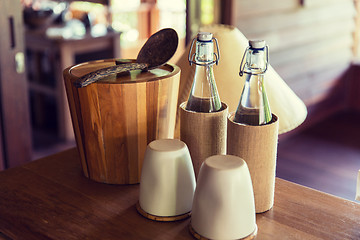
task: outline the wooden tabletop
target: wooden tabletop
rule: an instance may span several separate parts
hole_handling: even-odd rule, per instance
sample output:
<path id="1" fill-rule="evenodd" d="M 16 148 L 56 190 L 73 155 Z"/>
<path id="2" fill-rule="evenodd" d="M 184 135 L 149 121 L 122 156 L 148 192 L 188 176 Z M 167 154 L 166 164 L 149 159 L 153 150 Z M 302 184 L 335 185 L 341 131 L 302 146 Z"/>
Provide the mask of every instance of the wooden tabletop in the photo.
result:
<path id="1" fill-rule="evenodd" d="M 29 163 L 25 165 L 0 172 L 0 239 L 24 239 L 28 240 L 57 239 L 193 239 L 188 229 L 189 219 L 176 222 L 157 222 L 146 219 L 137 213 L 135 205 L 138 200 L 139 185 L 112 185 L 97 183 L 84 177 L 81 170 L 79 157 L 75 148 L 64 152 Z M 360 239 L 360 204 L 346 200 L 276 178 L 275 204 L 272 210 L 257 216 L 258 233 L 256 239 Z"/>

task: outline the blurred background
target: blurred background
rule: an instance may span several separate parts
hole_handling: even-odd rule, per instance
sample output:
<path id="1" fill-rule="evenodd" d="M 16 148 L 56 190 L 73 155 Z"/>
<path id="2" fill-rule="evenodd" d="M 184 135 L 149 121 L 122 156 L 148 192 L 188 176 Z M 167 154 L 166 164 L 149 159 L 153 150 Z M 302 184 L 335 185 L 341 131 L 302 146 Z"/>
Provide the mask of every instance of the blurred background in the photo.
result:
<path id="1" fill-rule="evenodd" d="M 62 70 L 77 63 L 106 58 L 136 58 L 138 51 L 150 35 L 162 28 L 170 27 L 176 30 L 180 38 L 178 50 L 170 62 L 175 63 L 184 52 L 186 46 L 202 25 L 222 24 L 235 25 L 248 39 L 265 39 L 270 47 L 270 63 L 291 88 L 305 103 L 308 109 L 308 116 L 304 124 L 289 133 L 281 135 L 279 140 L 277 176 L 295 182 L 352 200 L 355 196 L 356 174 L 360 166 L 360 76 L 359 57 L 360 3 L 356 0 L 178 0 L 93 0 L 89 1 L 3 0 L 0 10 L 0 24 L 2 31 L 0 42 L 0 170 L 16 166 L 76 146 L 62 78 Z"/>

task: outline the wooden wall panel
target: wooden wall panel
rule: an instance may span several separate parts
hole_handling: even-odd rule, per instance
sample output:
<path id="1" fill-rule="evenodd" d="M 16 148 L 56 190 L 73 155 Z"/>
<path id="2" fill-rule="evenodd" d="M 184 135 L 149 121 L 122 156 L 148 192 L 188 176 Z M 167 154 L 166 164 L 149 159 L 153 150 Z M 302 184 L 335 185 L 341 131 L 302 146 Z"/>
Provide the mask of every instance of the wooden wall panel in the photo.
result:
<path id="1" fill-rule="evenodd" d="M 287 82 L 291 82 L 292 78 L 298 79 L 299 74 L 314 74 L 312 73 L 327 71 L 338 65 L 342 65 L 345 61 L 349 66 L 352 58 L 352 54 L 351 45 L 346 48 L 346 44 L 345 46 L 339 45 L 336 47 L 332 48 L 315 50 L 310 52 L 306 55 L 301 56 L 291 61 L 285 62 L 281 64 L 272 65 L 277 71 L 285 80 Z"/>
<path id="2" fill-rule="evenodd" d="M 345 80 L 346 73 L 350 66 L 354 56 L 354 33 L 356 29 L 356 10 L 353 0 L 275 0 L 271 1 L 261 0 L 234 0 L 235 12 L 235 24 L 248 39 L 265 39 L 270 46 L 270 61 L 273 67 L 288 84 L 308 106 L 315 104 L 329 97 L 334 96 L 338 97 L 345 94 L 335 94 L 336 90 L 345 92 L 345 84 L 341 83 Z"/>
<path id="3" fill-rule="evenodd" d="M 270 54 L 274 54 L 278 51 L 288 51 L 292 53 L 300 48 L 317 43 L 325 43 L 334 39 L 340 38 L 344 35 L 351 35 L 351 32 L 355 30 L 355 25 L 352 19 L 343 19 L 345 20 L 337 21 L 327 22 L 316 24 L 308 25 L 301 27 L 288 28 L 276 31 L 270 32 L 265 32 L 257 34 L 247 34 L 246 36 L 251 39 L 257 39 L 261 38 L 265 39 L 268 43 L 271 50 Z"/>
<path id="4" fill-rule="evenodd" d="M 334 38 L 330 38 L 322 40 L 315 40 L 308 44 L 303 44 L 296 47 L 291 50 L 291 54 L 289 54 L 289 50 L 287 49 L 275 51 L 271 48 L 271 59 L 270 59 L 272 66 L 276 67 L 288 64 L 292 64 L 300 59 L 306 58 L 306 57 L 310 56 L 315 59 L 318 55 L 322 55 L 331 52 L 335 51 L 337 49 L 343 49 L 347 50 L 352 47 L 353 41 L 352 35 L 346 32 L 338 37 Z"/>
<path id="5" fill-rule="evenodd" d="M 334 93 L 334 90 L 344 90 L 345 85 L 341 85 L 341 87 L 338 87 L 343 78 L 347 72 L 347 68 L 349 64 L 346 62 L 341 65 L 339 65 L 326 71 L 321 71 L 314 73 L 305 74 L 298 78 L 293 80 L 288 84 L 300 98 L 304 100 L 305 104 L 308 106 L 315 104 L 321 101 L 330 96 Z M 331 81 L 328 80 L 331 79 Z"/>
<path id="6" fill-rule="evenodd" d="M 311 7 L 302 7 L 299 3 L 297 8 L 291 9 L 287 11 L 282 11 L 276 10 L 259 15 L 253 15 L 249 16 L 244 13 L 251 10 L 243 9 L 238 6 L 243 0 L 235 0 L 235 6 L 236 10 L 235 23 L 238 28 L 244 33 L 249 35 L 257 33 L 261 33 L 275 31 L 286 28 L 295 28 L 310 25 L 314 25 L 337 19 L 352 18 L 355 16 L 355 10 L 353 0 L 339 0 L 334 3 Z M 268 2 L 274 5 L 277 1 L 284 4 L 288 1 L 292 1 L 299 2 L 294 0 L 274 0 Z M 258 2 L 267 3 L 267 0 L 258 0 Z M 253 7 L 257 7 L 255 4 Z"/>
<path id="7" fill-rule="evenodd" d="M 302 6 L 307 7 L 323 6 L 327 4 L 332 4 L 341 2 L 343 0 L 300 0 Z"/>

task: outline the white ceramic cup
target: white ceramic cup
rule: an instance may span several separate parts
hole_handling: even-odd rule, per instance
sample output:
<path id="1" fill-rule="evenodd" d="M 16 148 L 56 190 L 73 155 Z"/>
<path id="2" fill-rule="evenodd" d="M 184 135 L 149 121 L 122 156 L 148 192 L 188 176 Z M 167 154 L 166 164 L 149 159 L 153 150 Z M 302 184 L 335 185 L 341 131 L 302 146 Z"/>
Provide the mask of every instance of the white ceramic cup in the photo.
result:
<path id="1" fill-rule="evenodd" d="M 195 176 L 189 150 L 185 143 L 177 139 L 163 139 L 153 141 L 148 145 L 145 154 L 142 170 L 140 182 L 139 204 L 142 210 L 152 215 L 166 217 L 176 216 L 185 214 L 191 212 L 193 198 L 196 185 Z"/>
<path id="2" fill-rule="evenodd" d="M 190 227 L 192 232 L 195 237 L 198 235 L 208 239 L 235 239 L 250 238 L 255 235 L 257 231 L 254 198 L 250 174 L 246 162 L 239 157 L 230 155 L 216 155 L 207 158 L 202 165 L 198 177 L 197 184 L 193 201 L 191 225 Z"/>

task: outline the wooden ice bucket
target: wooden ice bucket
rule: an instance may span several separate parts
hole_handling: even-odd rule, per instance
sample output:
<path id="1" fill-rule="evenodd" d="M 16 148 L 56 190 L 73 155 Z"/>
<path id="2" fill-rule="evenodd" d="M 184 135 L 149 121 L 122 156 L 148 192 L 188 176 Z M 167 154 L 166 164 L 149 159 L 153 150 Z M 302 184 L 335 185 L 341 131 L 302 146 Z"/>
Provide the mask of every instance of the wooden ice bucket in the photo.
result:
<path id="1" fill-rule="evenodd" d="M 66 68 L 63 73 L 78 150 L 80 155 L 82 168 L 85 176 L 95 181 L 113 184 L 130 184 L 139 183 L 143 159 L 147 144 L 156 139 L 173 138 L 174 134 L 180 72 L 179 66 L 168 64 L 147 72 L 135 71 L 130 74 L 114 75 L 106 78 L 99 82 L 91 84 L 83 88 L 77 88 L 72 84 L 78 78 L 88 73 L 101 68 L 112 66 L 117 63 L 114 59 L 89 62 Z M 121 60 L 121 62 L 128 62 L 134 60 Z"/>

